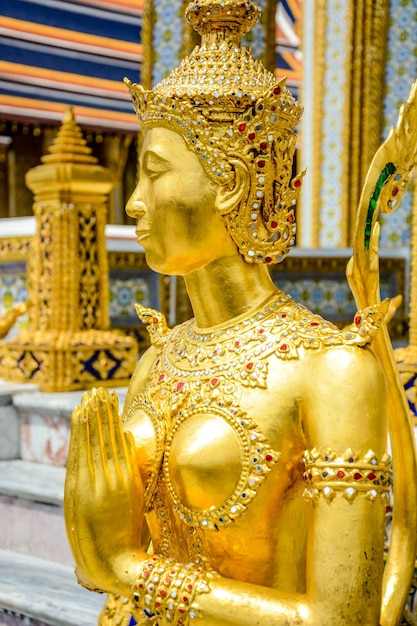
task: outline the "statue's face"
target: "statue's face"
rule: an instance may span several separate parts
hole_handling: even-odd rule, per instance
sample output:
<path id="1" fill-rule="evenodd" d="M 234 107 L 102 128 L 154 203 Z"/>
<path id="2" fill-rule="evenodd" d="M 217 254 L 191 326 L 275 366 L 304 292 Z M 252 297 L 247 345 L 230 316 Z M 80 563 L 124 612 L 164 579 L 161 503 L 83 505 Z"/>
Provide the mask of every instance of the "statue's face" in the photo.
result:
<path id="1" fill-rule="evenodd" d="M 224 219 L 215 211 L 215 201 L 218 188 L 208 177 L 195 154 L 189 150 L 181 136 L 173 131 L 160 127 L 156 127 L 146 130 L 139 160 L 140 168 L 138 184 L 127 205 L 126 210 L 129 215 L 137 220 L 136 232 L 138 241 L 145 249 L 147 263 L 154 270 L 162 273 L 185 275 L 204 266 L 219 257 L 235 253 L 236 249 L 228 233 Z"/>

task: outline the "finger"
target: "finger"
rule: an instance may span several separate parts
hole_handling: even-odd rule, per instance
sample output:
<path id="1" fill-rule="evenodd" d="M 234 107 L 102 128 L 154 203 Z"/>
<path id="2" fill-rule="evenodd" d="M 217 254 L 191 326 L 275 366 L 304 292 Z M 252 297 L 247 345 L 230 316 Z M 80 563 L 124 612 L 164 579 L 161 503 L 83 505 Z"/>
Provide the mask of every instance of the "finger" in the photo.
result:
<path id="1" fill-rule="evenodd" d="M 101 408 L 98 395 L 98 389 L 93 389 L 87 398 L 83 406 L 83 410 L 86 418 L 86 430 L 88 433 L 89 446 L 87 451 L 89 455 L 89 464 L 91 464 L 92 475 L 94 475 L 94 484 L 101 483 L 100 476 L 104 475 L 105 480 L 108 481 L 108 462 L 107 457 L 104 451 L 104 445 L 102 427 L 102 423 Z"/>
<path id="2" fill-rule="evenodd" d="M 70 436 L 67 462 L 67 466 L 65 484 L 65 493 L 72 494 L 74 493 L 75 479 L 77 467 L 78 432 L 78 419 L 80 408 L 76 407 L 72 413 L 70 429 Z"/>
<path id="3" fill-rule="evenodd" d="M 66 474 L 64 490 L 64 511 L 68 537 L 70 537 L 70 531 L 73 526 L 74 510 L 76 495 L 76 487 L 78 438 L 78 418 L 80 409 L 77 406 L 72 413 L 69 447 L 68 453 Z"/>
<path id="4" fill-rule="evenodd" d="M 73 412 L 71 420 L 71 429 L 65 486 L 64 509 L 66 529 L 69 542 L 75 563 L 80 567 L 84 566 L 83 552 L 80 546 L 80 535 L 82 535 L 79 506 L 80 505 L 79 490 L 81 481 L 80 478 L 80 444 L 82 437 L 82 432 L 85 428 L 81 418 L 82 410 L 79 406 Z"/>
<path id="5" fill-rule="evenodd" d="M 118 472 L 118 452 L 116 448 L 114 431 L 115 423 L 113 412 L 114 410 L 118 411 L 118 408 L 112 400 L 111 395 L 105 388 L 99 388 L 96 393 L 97 409 L 97 430 L 100 443 L 100 447 L 103 467 L 105 470 L 108 481 L 114 469 Z"/>
<path id="6" fill-rule="evenodd" d="M 121 486 L 127 487 L 131 474 L 130 461 L 121 419 L 119 413 L 118 398 L 115 392 L 109 392 L 104 388 L 99 391 L 99 400 L 102 430 L 104 446 L 104 451 L 107 457 L 109 472 L 116 484 L 121 483 Z"/>

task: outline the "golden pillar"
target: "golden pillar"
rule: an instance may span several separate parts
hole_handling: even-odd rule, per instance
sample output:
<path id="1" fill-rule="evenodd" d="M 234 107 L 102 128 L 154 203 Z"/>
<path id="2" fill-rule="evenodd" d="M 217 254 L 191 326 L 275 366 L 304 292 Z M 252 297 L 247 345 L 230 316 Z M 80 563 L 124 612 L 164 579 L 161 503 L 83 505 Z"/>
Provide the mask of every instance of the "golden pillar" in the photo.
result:
<path id="1" fill-rule="evenodd" d="M 395 350 L 395 354 L 400 375 L 400 377 L 405 389 L 411 413 L 414 419 L 414 425 L 417 426 L 417 188 L 415 188 L 413 202 L 414 207 L 412 219 L 411 244 L 411 263 L 410 286 L 409 338 L 409 345 Z"/>
<path id="2" fill-rule="evenodd" d="M 38 383 L 43 391 L 62 391 L 92 387 L 96 384 L 117 386 L 127 384 L 136 363 L 137 347 L 134 340 L 109 330 L 109 307 L 108 268 L 105 235 L 105 230 L 108 196 L 114 185 L 110 170 L 100 166 L 84 139 L 69 109 L 55 140 L 42 160 L 42 164 L 30 170 L 26 177 L 27 184 L 35 196 L 33 209 L 36 219 L 36 232 L 33 245 L 34 249 L 28 265 L 28 297 L 31 303 L 28 330 L 2 346 L 1 375 L 8 381 Z"/>
<path id="3" fill-rule="evenodd" d="M 388 0 L 351 0 L 341 3 L 334 0 L 304 0 L 303 60 L 304 66 L 302 97 L 306 110 L 302 123 L 302 141 L 303 165 L 309 166 L 303 187 L 303 202 L 299 212 L 298 244 L 307 247 L 349 247 L 353 239 L 357 206 L 368 168 L 381 140 L 383 124 L 382 105 L 384 94 L 384 80 L 389 4 Z"/>

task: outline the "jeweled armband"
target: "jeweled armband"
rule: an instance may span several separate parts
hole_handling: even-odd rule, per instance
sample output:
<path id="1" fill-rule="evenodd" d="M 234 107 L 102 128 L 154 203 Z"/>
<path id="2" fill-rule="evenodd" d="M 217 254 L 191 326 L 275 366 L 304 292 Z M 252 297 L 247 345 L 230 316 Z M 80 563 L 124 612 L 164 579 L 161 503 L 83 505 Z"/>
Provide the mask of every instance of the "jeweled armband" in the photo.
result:
<path id="1" fill-rule="evenodd" d="M 385 453 L 379 460 L 371 449 L 364 456 L 359 457 L 350 449 L 340 456 L 330 449 L 320 453 L 315 449 L 305 451 L 303 455 L 305 464 L 304 479 L 307 485 L 304 492 L 304 498 L 315 501 L 322 495 L 330 502 L 339 492 L 349 502 L 353 502 L 359 494 L 363 494 L 371 501 L 375 501 L 379 496 L 385 504 L 389 503 L 389 496 L 391 476 L 391 457 Z"/>
<path id="2" fill-rule="evenodd" d="M 151 622 L 158 623 L 158 619 L 163 618 L 164 622 L 177 626 L 188 626 L 191 620 L 199 617 L 198 606 L 195 600 L 199 594 L 209 592 L 209 579 L 217 574 L 212 570 L 207 570 L 202 563 L 198 562 L 186 564 L 176 563 L 174 559 L 169 559 L 159 556 L 152 556 L 143 566 L 139 575 L 132 589 L 132 598 L 137 610 L 141 610 L 146 618 Z"/>

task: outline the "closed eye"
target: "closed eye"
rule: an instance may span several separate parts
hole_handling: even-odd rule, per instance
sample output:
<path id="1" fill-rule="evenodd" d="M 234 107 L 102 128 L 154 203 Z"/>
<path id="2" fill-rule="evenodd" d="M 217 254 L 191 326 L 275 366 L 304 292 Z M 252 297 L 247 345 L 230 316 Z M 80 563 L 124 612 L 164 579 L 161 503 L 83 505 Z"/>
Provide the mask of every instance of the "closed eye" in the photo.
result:
<path id="1" fill-rule="evenodd" d="M 162 157 L 158 154 L 154 152 L 149 150 L 144 155 L 142 164 L 141 171 L 146 174 L 152 179 L 156 178 L 162 174 L 172 170 L 172 164 L 167 160 Z"/>

